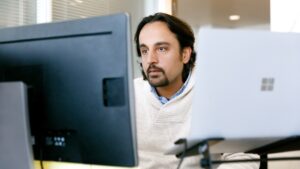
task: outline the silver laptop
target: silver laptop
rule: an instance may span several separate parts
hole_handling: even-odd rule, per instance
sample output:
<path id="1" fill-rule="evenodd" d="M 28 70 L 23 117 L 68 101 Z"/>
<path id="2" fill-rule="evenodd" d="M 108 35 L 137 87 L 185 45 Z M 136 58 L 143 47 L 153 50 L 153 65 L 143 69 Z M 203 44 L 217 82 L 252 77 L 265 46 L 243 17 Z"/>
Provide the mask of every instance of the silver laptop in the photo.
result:
<path id="1" fill-rule="evenodd" d="M 215 142 L 209 151 L 212 153 L 235 152 L 246 152 L 290 136 L 300 135 L 300 34 L 292 33 L 273 33 L 265 31 L 227 30 L 219 29 L 203 29 L 198 32 L 196 75 L 196 83 L 193 103 L 192 108 L 192 115 L 191 134 L 187 137 L 188 143 L 188 149 L 205 140 L 223 139 L 223 141 Z M 166 153 L 177 154 L 183 151 L 183 145 L 177 146 Z"/>
<path id="2" fill-rule="evenodd" d="M 0 83 L 0 151 L 0 163 L 1 169 L 33 169 L 34 165 L 31 140 L 30 137 L 29 119 L 27 109 L 27 91 L 26 87 L 23 83 L 19 82 L 7 82 L 5 83 Z"/>

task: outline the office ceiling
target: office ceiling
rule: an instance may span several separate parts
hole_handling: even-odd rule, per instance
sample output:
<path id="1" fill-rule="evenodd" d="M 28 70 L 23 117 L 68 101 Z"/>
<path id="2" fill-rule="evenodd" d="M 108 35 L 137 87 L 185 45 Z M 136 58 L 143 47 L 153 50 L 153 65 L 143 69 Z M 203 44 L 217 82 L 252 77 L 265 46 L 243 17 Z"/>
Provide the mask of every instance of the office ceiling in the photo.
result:
<path id="1" fill-rule="evenodd" d="M 181 18 L 185 20 L 194 27 L 205 26 L 205 25 L 213 27 L 241 28 L 257 28 L 268 29 L 270 21 L 270 0 L 177 0 L 177 6 L 176 15 Z M 234 21 L 230 21 L 229 18 L 230 15 L 240 15 L 240 20 Z"/>

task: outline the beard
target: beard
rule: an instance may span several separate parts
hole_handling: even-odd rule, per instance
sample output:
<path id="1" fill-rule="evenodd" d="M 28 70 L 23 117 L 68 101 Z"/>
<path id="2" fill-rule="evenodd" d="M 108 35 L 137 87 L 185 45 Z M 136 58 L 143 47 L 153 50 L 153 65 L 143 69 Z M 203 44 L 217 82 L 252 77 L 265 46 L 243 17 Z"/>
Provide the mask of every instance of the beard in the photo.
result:
<path id="1" fill-rule="evenodd" d="M 156 87 L 164 87 L 168 85 L 169 85 L 169 81 L 166 75 L 164 70 L 162 68 L 158 67 L 153 64 L 149 66 L 146 73 L 147 73 L 146 76 L 148 81 L 151 86 Z M 154 74 L 152 73 L 155 72 Z"/>

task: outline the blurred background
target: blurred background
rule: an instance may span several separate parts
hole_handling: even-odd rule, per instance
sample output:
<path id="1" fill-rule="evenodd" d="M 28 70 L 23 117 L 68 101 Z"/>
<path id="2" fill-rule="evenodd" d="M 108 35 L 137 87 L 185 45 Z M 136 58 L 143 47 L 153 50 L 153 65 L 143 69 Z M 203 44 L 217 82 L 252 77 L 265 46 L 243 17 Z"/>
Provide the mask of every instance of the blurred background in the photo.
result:
<path id="1" fill-rule="evenodd" d="M 191 25 L 195 33 L 202 27 L 239 29 L 249 29 L 273 31 L 288 32 L 300 32 L 300 9 L 300 0 L 121 0 L 32 0 L 0 0 L 0 27 L 6 27 L 54 22 L 91 17 L 95 16 L 106 15 L 121 12 L 126 12 L 130 14 L 131 18 L 132 37 L 137 25 L 141 18 L 150 14 L 157 12 L 163 12 L 171 14 L 184 20 Z M 134 66 L 135 66 L 134 73 L 135 77 L 140 75 L 138 64 L 135 61 Z M 133 58 L 137 58 L 134 50 Z"/>

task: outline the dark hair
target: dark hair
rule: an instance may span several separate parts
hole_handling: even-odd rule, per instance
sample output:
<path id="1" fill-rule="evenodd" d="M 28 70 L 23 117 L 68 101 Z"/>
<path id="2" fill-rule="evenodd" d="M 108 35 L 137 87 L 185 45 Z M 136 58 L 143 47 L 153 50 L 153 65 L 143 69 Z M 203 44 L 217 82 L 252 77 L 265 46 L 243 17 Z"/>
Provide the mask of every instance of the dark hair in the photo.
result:
<path id="1" fill-rule="evenodd" d="M 136 44 L 136 48 L 138 56 L 141 57 L 141 55 L 139 47 L 140 45 L 139 40 L 139 36 L 141 31 L 144 26 L 148 23 L 159 21 L 166 23 L 166 24 L 172 33 L 173 32 L 176 36 L 177 40 L 179 41 L 180 49 L 181 50 L 186 47 L 190 47 L 192 50 L 191 56 L 189 62 L 185 64 L 183 69 L 182 76 L 184 82 L 187 78 L 189 74 L 190 70 L 192 70 L 195 64 L 196 57 L 196 53 L 194 50 L 194 46 L 195 38 L 193 32 L 191 28 L 187 23 L 183 21 L 178 18 L 168 14 L 162 13 L 156 13 L 153 15 L 151 15 L 143 18 L 143 19 L 139 24 L 136 31 L 134 39 Z M 146 76 L 142 68 L 142 73 L 145 80 Z"/>

